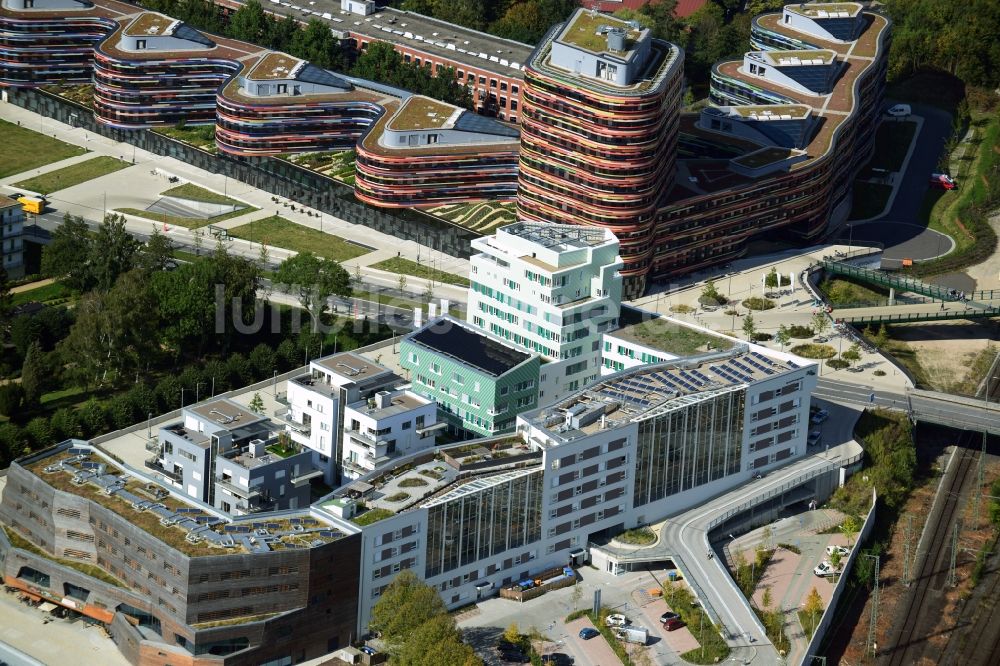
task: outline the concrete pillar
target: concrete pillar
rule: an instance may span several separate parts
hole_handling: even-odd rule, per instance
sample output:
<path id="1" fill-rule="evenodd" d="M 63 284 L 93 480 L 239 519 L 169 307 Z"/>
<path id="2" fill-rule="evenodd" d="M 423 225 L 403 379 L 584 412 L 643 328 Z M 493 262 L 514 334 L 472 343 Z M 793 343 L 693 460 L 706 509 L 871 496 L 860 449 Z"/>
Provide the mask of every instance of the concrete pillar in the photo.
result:
<path id="1" fill-rule="evenodd" d="M 895 289 L 892 287 L 890 287 L 889 294 L 889 305 L 895 305 Z"/>
<path id="2" fill-rule="evenodd" d="M 448 299 L 441 299 L 441 314 L 443 315 L 448 314 L 449 310 L 450 302 Z"/>
<path id="3" fill-rule="evenodd" d="M 428 320 L 436 318 L 437 314 L 437 304 L 431 301 L 428 305 Z"/>
<path id="4" fill-rule="evenodd" d="M 789 274 L 790 284 L 791 290 L 794 292 L 796 288 L 795 281 L 795 273 L 793 269 Z"/>
<path id="5" fill-rule="evenodd" d="M 422 308 L 418 307 L 414 307 L 414 313 L 413 320 L 415 328 L 419 328 L 423 325 L 422 312 Z"/>

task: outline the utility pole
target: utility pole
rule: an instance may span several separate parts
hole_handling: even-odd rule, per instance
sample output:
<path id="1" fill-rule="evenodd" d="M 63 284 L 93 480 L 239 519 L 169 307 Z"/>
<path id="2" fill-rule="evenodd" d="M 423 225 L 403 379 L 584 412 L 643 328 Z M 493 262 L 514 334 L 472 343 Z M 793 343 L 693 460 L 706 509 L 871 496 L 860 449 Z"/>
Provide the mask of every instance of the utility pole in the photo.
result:
<path id="1" fill-rule="evenodd" d="M 870 652 L 874 654 L 874 647 L 876 644 L 876 635 L 878 615 L 879 599 L 879 589 L 880 561 L 878 555 L 872 554 L 863 554 L 864 557 L 873 558 L 875 562 L 874 571 L 874 579 L 871 614 L 869 628 L 866 645 L 866 655 Z"/>

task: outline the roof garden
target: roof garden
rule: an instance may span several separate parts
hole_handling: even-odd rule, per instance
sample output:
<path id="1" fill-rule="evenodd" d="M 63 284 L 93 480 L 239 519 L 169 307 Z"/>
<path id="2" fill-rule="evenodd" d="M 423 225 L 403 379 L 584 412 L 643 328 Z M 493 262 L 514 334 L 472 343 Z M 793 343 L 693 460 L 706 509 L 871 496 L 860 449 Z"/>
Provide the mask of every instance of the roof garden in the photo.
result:
<path id="1" fill-rule="evenodd" d="M 794 119 L 798 120 L 806 118 L 810 115 L 811 107 L 807 105 L 790 104 L 776 105 L 750 105 L 729 107 L 732 112 L 746 119 L 765 120 Z"/>
<path id="2" fill-rule="evenodd" d="M 862 6 L 858 3 L 849 2 L 847 3 L 806 3 L 785 5 L 785 9 L 790 12 L 811 18 L 838 18 L 855 16 L 862 10 Z"/>
<path id="3" fill-rule="evenodd" d="M 729 350 L 736 344 L 730 339 L 681 324 L 664 317 L 656 317 L 651 319 L 637 320 L 609 334 L 610 336 L 644 345 L 679 357 L 692 356 L 712 351 Z M 623 307 L 623 316 L 626 311 Z"/>
<path id="4" fill-rule="evenodd" d="M 767 51 L 761 52 L 762 56 L 773 64 L 780 66 L 797 65 L 827 65 L 833 62 L 836 56 L 836 52 L 830 49 L 816 49 L 814 50 L 793 50 Z"/>
<path id="5" fill-rule="evenodd" d="M 124 33 L 131 36 L 160 36 L 172 34 L 171 28 L 180 22 L 179 20 L 160 14 L 152 12 L 145 12 L 132 21 L 125 29 Z"/>
<path id="6" fill-rule="evenodd" d="M 758 168 L 773 164 L 789 158 L 794 153 L 791 149 L 776 147 L 767 147 L 733 159 L 732 162 L 748 168 Z"/>
<path id="7" fill-rule="evenodd" d="M 253 80 L 281 80 L 293 78 L 295 71 L 302 65 L 304 61 L 284 53 L 272 52 L 260 59 L 247 74 L 246 77 Z"/>
<path id="8" fill-rule="evenodd" d="M 559 37 L 560 41 L 594 53 L 601 53 L 610 52 L 608 47 L 606 31 L 606 27 L 625 29 L 625 34 L 624 50 L 615 54 L 626 56 L 631 51 L 644 30 L 635 28 L 628 23 L 610 15 L 582 10 L 578 10 L 575 16 L 569 21 Z"/>
<path id="9" fill-rule="evenodd" d="M 459 108 L 436 100 L 420 96 L 413 96 L 404 101 L 400 108 L 389 120 L 386 126 L 388 130 L 402 131 L 415 130 L 440 129 L 446 126 L 450 127 L 462 112 Z"/>
<path id="10" fill-rule="evenodd" d="M 262 514 L 230 524 L 211 509 L 179 498 L 163 486 L 122 469 L 90 447 L 69 441 L 63 444 L 53 453 L 39 457 L 24 465 L 25 469 L 58 491 L 70 493 L 103 506 L 170 547 L 190 557 L 209 556 L 230 553 L 253 553 L 318 546 L 343 537 L 343 533 L 314 517 L 306 515 L 291 517 L 285 514 L 279 519 L 268 519 Z"/>

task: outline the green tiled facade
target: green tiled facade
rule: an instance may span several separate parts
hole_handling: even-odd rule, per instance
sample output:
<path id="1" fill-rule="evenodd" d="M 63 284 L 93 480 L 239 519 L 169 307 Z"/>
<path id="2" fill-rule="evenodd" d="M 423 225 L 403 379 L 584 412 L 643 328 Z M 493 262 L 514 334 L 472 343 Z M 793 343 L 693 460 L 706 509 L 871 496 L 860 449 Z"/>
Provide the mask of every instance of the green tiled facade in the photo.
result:
<path id="1" fill-rule="evenodd" d="M 438 402 L 439 418 L 448 423 L 451 428 L 477 436 L 488 436 L 513 431 L 517 414 L 537 407 L 540 359 L 535 355 L 500 376 L 494 376 L 448 355 L 430 350 L 405 338 L 400 346 L 400 366 L 409 373 L 413 392 Z"/>

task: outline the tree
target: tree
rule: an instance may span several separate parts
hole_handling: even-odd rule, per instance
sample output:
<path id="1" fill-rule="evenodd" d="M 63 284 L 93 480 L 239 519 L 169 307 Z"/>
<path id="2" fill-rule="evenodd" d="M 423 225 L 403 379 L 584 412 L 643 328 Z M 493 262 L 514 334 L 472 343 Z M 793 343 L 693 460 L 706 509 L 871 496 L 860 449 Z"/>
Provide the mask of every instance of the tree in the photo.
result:
<path id="1" fill-rule="evenodd" d="M 110 290 L 115 284 L 119 276 L 131 270 L 135 265 L 141 244 L 126 230 L 126 218 L 119 214 L 107 214 L 98 229 L 94 242 L 90 246 L 90 262 L 94 288 L 104 291 Z"/>
<path id="2" fill-rule="evenodd" d="M 746 335 L 748 341 L 753 341 L 757 332 L 756 325 L 752 314 L 748 313 L 744 319 L 742 326 L 743 333 Z"/>
<path id="3" fill-rule="evenodd" d="M 337 262 L 318 257 L 310 252 L 304 252 L 289 258 L 282 262 L 274 276 L 276 282 L 297 290 L 297 297 L 301 305 L 311 315 L 314 331 L 322 316 L 327 312 L 330 297 L 334 295 L 349 297 L 352 293 L 349 274 Z"/>
<path id="4" fill-rule="evenodd" d="M 512 622 L 506 629 L 503 635 L 504 639 L 511 643 L 516 644 L 520 642 L 521 638 L 521 634 L 518 626 L 516 622 Z"/>
<path id="5" fill-rule="evenodd" d="M 765 587 L 762 594 L 761 603 L 761 608 L 764 610 L 769 610 L 773 602 L 772 595 L 770 587 Z"/>
<path id="6" fill-rule="evenodd" d="M 847 538 L 848 548 L 850 548 L 853 535 L 857 533 L 859 529 L 858 519 L 852 515 L 848 515 L 841 525 L 841 530 Z"/>
<path id="7" fill-rule="evenodd" d="M 782 324 L 779 327 L 775 335 L 775 340 L 780 343 L 782 351 L 783 351 L 785 345 L 786 345 L 790 342 L 791 338 L 790 330 L 786 325 Z"/>
<path id="8" fill-rule="evenodd" d="M 803 609 L 806 613 L 811 615 L 816 614 L 821 614 L 824 609 L 823 600 L 816 587 L 814 586 L 806 597 L 803 607 Z"/>
<path id="9" fill-rule="evenodd" d="M 780 284 L 780 278 L 775 267 L 771 267 L 770 271 L 765 277 L 765 286 L 770 289 L 777 288 Z"/>
<path id="10" fill-rule="evenodd" d="M 264 403 L 259 393 L 260 392 L 255 392 L 253 397 L 249 403 L 248 406 L 251 411 L 259 414 L 263 414 L 265 410 L 264 407 Z"/>
<path id="11" fill-rule="evenodd" d="M 2 340 L 9 330 L 10 324 L 10 314 L 13 304 L 11 290 L 7 271 L 0 265 L 0 340 Z"/>
<path id="12" fill-rule="evenodd" d="M 35 417 L 25 427 L 25 431 L 31 444 L 32 450 L 39 450 L 50 446 L 54 443 L 53 438 L 53 432 L 48 419 L 41 417 Z"/>
<path id="13" fill-rule="evenodd" d="M 51 385 L 53 369 L 40 345 L 36 342 L 29 346 L 21 371 L 21 386 L 24 392 L 24 399 L 25 407 L 31 409 L 39 407 L 42 394 L 47 386 Z"/>
<path id="14" fill-rule="evenodd" d="M 21 416 L 25 399 L 25 392 L 19 383 L 8 383 L 0 386 L 0 415 L 4 415 L 13 418 Z"/>
<path id="15" fill-rule="evenodd" d="M 835 573 L 839 573 L 841 564 L 842 558 L 840 551 L 835 549 L 830 555 L 829 558 L 830 563 L 832 566 Z"/>
<path id="16" fill-rule="evenodd" d="M 817 312 L 812 315 L 811 322 L 811 326 L 818 337 L 823 334 L 829 327 L 829 319 L 825 312 Z"/>
<path id="17" fill-rule="evenodd" d="M 861 360 L 861 349 L 859 344 L 855 343 L 854 342 L 848 350 L 843 352 L 840 357 L 852 365 Z"/>
<path id="18" fill-rule="evenodd" d="M 203 247 L 204 241 L 204 233 L 201 229 L 197 229 L 192 232 L 194 245 L 196 250 L 196 256 L 200 256 L 201 251 Z"/>
<path id="19" fill-rule="evenodd" d="M 699 302 L 705 305 L 718 305 L 726 302 L 727 300 L 718 290 L 713 280 L 707 280 L 699 298 Z"/>
<path id="20" fill-rule="evenodd" d="M 92 274 L 90 264 L 91 248 L 93 243 L 86 220 L 65 214 L 62 225 L 51 233 L 51 242 L 43 248 L 41 264 L 42 273 L 55 279 L 66 286 L 77 291 L 87 291 L 92 285 Z"/>
<path id="21" fill-rule="evenodd" d="M 230 16 L 228 27 L 228 34 L 236 39 L 256 44 L 265 44 L 269 26 L 268 18 L 258 0 L 249 0 L 241 5 L 239 9 Z"/>
<path id="22" fill-rule="evenodd" d="M 293 38 L 292 49 L 297 56 L 310 62 L 321 68 L 341 70 L 344 68 L 344 62 L 343 53 L 339 42 L 333 35 L 328 25 L 315 18 L 311 18 L 304 29 L 299 30 Z"/>
<path id="23" fill-rule="evenodd" d="M 398 284 L 398 288 L 400 292 L 401 296 L 402 296 L 407 283 L 407 276 L 404 274 L 400 274 L 397 279 Z"/>
<path id="24" fill-rule="evenodd" d="M 153 232 L 139 254 L 137 266 L 144 271 L 149 272 L 166 270 L 172 260 L 175 246 L 172 240 L 160 232 L 157 226 L 153 224 Z"/>
<path id="25" fill-rule="evenodd" d="M 104 407 L 95 398 L 91 398 L 83 406 L 80 410 L 80 421 L 83 438 L 88 438 L 104 432 L 107 424 L 107 416 Z"/>
<path id="26" fill-rule="evenodd" d="M 59 442 L 69 438 L 75 438 L 80 436 L 80 423 L 75 410 L 63 407 L 57 410 L 50 419 L 50 423 L 54 435 Z"/>
<path id="27" fill-rule="evenodd" d="M 398 653 L 412 633 L 421 625 L 437 615 L 447 615 L 446 608 L 437 590 L 420 580 L 412 570 L 405 570 L 398 574 L 382 594 L 372 611 L 371 627 L 381 633 L 384 641 L 394 653 Z"/>
<path id="28" fill-rule="evenodd" d="M 877 348 L 882 349 L 886 347 L 888 343 L 889 337 L 886 326 L 883 322 L 879 328 L 873 339 L 873 343 Z"/>
<path id="29" fill-rule="evenodd" d="M 271 377 L 276 367 L 277 361 L 275 352 L 266 344 L 260 342 L 251 352 L 249 358 L 255 375 L 258 380 Z"/>
<path id="30" fill-rule="evenodd" d="M 461 635 L 455 625 L 454 619 L 445 613 L 441 613 L 424 622 L 413 631 L 392 662 L 398 666 L 437 666 L 444 664 L 459 666 L 482 666 L 483 661 L 476 656 L 471 646 L 462 642 Z"/>

